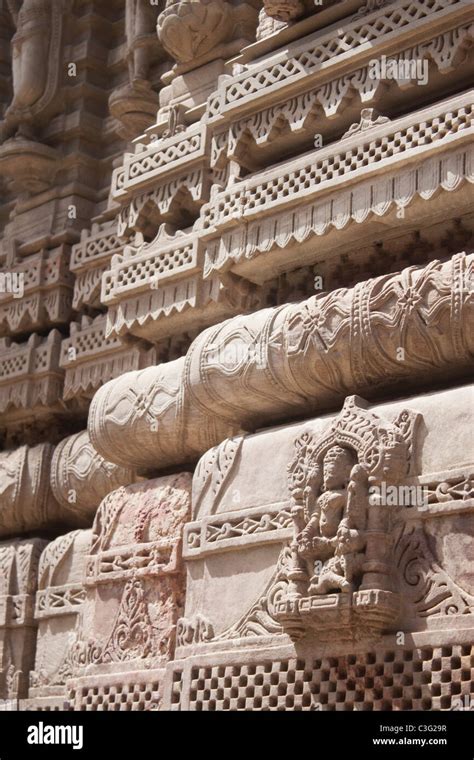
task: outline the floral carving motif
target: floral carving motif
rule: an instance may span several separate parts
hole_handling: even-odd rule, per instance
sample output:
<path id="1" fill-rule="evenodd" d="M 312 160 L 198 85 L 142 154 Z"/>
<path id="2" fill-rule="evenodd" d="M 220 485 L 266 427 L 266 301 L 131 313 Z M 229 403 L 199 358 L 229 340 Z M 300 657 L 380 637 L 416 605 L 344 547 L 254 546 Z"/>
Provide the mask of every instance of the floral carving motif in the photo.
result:
<path id="1" fill-rule="evenodd" d="M 279 21 L 286 22 L 296 19 L 304 13 L 304 4 L 299 0 L 264 0 L 264 8 L 266 15 Z"/>
<path id="2" fill-rule="evenodd" d="M 114 661 L 120 661 L 146 657 L 152 653 L 153 632 L 142 586 L 138 580 L 131 580 L 125 586 L 118 616 L 108 643 L 104 649 L 103 658 L 106 662 L 109 658 Z"/>
<path id="3" fill-rule="evenodd" d="M 416 524 L 408 526 L 400 526 L 394 549 L 397 564 L 402 580 L 404 593 L 407 594 L 416 615 L 422 618 L 459 614 L 472 614 L 474 610 L 474 596 L 461 588 L 438 563 L 430 550 L 425 532 L 422 526 Z"/>
<path id="4" fill-rule="evenodd" d="M 166 9 L 159 15 L 157 28 L 159 38 L 165 50 L 179 62 L 185 63 L 204 55 L 224 40 L 229 32 L 231 9 L 224 0 L 179 0 L 175 2 L 168 2 Z"/>

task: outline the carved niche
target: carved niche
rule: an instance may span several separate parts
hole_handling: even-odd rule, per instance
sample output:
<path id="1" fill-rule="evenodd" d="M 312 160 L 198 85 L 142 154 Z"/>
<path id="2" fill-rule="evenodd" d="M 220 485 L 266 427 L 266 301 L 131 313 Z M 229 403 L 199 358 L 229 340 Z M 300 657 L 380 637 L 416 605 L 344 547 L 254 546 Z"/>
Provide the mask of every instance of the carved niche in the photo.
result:
<path id="1" fill-rule="evenodd" d="M 315 439 L 308 431 L 295 440 L 295 455 L 288 468 L 293 533 L 289 559 L 285 563 L 284 579 L 288 585 L 274 605 L 274 616 L 294 639 L 309 629 L 323 639 L 345 638 L 349 639 L 380 634 L 396 620 L 399 609 L 399 596 L 393 582 L 394 570 L 391 541 L 391 529 L 394 508 L 386 506 L 371 495 L 402 482 L 409 475 L 415 431 L 419 415 L 404 409 L 392 423 L 380 418 L 367 409 L 366 402 L 355 395 L 347 398 L 341 412 L 321 438 Z"/>

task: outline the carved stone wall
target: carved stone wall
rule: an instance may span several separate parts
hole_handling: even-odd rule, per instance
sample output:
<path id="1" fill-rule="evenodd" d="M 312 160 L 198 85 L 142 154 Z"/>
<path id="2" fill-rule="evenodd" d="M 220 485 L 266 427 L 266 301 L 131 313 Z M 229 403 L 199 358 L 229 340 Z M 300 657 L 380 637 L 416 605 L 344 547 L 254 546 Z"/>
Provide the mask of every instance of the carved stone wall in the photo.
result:
<path id="1" fill-rule="evenodd" d="M 227 440 L 203 456 L 196 469 L 193 482 L 193 520 L 185 527 L 184 552 L 188 575 L 185 617 L 191 621 L 198 615 L 206 619 L 212 634 L 203 639 L 224 648 L 227 640 L 286 632 L 291 636 L 304 632 L 325 642 L 325 616 L 327 633 L 333 640 L 341 635 L 343 610 L 331 612 L 331 599 L 354 596 L 352 607 L 365 597 L 392 593 L 396 616 L 384 621 L 383 630 L 412 630 L 416 619 L 423 618 L 423 626 L 451 611 L 450 626 L 460 625 L 472 602 L 473 570 L 458 564 L 464 550 L 456 545 L 455 533 L 471 543 L 473 496 L 470 412 L 473 388 L 468 385 L 371 407 L 359 397 L 348 397 L 337 417 L 332 415 Z M 188 637 L 184 623 L 181 646 L 193 649 L 202 639 Z M 450 543 L 449 571 L 439 563 L 446 539 Z M 226 596 L 221 596 L 222 569 L 230 563 L 234 574 L 225 578 Z M 338 632 L 330 629 L 336 614 Z M 247 573 L 247 582 L 243 585 L 241 573 Z M 296 605 L 293 618 L 288 611 Z M 355 630 L 347 637 L 357 638 Z"/>
<path id="2" fill-rule="evenodd" d="M 474 697 L 471 669 L 474 612 L 472 410 L 474 247 L 472 114 L 474 65 L 472 8 L 461 0 L 5 0 L 0 9 L 0 699 L 26 710 L 449 710 Z"/>

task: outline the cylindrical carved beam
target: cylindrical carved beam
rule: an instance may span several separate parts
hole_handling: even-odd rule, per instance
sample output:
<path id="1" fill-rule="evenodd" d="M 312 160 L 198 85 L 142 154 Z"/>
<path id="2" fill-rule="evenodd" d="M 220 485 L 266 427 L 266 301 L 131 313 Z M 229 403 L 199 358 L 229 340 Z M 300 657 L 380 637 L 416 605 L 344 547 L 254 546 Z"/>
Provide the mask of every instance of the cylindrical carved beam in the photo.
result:
<path id="1" fill-rule="evenodd" d="M 51 491 L 49 481 L 51 460 L 54 448 L 49 444 L 45 443 L 33 447 L 23 446 L 11 451 L 0 452 L 0 536 L 16 535 L 26 531 L 40 530 L 60 522 L 60 508 Z"/>
<path id="2" fill-rule="evenodd" d="M 106 460 L 92 447 L 87 430 L 62 440 L 57 447 L 44 443 L 33 447 L 23 446 L 11 451 L 0 452 L 0 537 L 20 534 L 28 531 L 65 529 L 90 526 L 98 506 L 107 494 L 118 487 L 131 484 L 137 480 L 136 472 L 129 467 L 121 467 Z"/>
<path id="3" fill-rule="evenodd" d="M 260 426 L 337 406 L 345 396 L 358 392 L 370 399 L 389 389 L 409 389 L 417 383 L 438 382 L 445 376 L 461 375 L 471 363 L 474 350 L 473 255 L 458 254 L 445 262 L 434 261 L 424 268 L 414 267 L 356 284 L 354 288 L 314 296 L 302 302 L 234 318 L 204 331 L 192 344 L 185 359 L 125 375 L 106 384 L 95 394 L 89 416 L 89 432 L 95 448 L 109 459 L 123 465 L 154 469 L 180 464 L 202 453 L 239 429 L 252 430 Z"/>
<path id="4" fill-rule="evenodd" d="M 91 443 L 87 430 L 70 436 L 59 443 L 54 452 L 51 464 L 51 485 L 54 496 L 66 514 L 71 513 L 82 523 L 87 524 L 91 522 L 100 503 L 107 494 L 118 487 L 131 484 L 136 480 L 136 474 L 130 467 L 121 467 L 106 460 L 95 450 Z"/>
<path id="5" fill-rule="evenodd" d="M 211 417 L 197 407 L 191 411 L 185 403 L 186 396 L 184 386 L 185 357 L 156 367 L 150 367 L 141 371 L 126 373 L 116 380 L 106 383 L 94 397 L 89 412 L 89 432 L 93 446 L 108 458 L 123 466 L 132 465 L 143 470 L 158 470 L 171 463 L 191 461 L 218 442 L 233 434 L 234 428 L 217 417 Z"/>

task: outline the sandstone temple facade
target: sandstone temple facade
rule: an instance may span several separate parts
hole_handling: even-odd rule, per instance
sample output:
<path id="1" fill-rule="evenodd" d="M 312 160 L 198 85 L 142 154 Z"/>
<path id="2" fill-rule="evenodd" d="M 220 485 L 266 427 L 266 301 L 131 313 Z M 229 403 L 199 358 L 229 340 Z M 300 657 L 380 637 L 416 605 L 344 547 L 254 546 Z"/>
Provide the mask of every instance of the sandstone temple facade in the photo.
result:
<path id="1" fill-rule="evenodd" d="M 471 386 L 474 350 L 474 149 L 473 144 L 474 14 L 471 0 L 2 0 L 0 9 L 0 710 L 452 710 L 474 705 L 474 399 Z"/>

